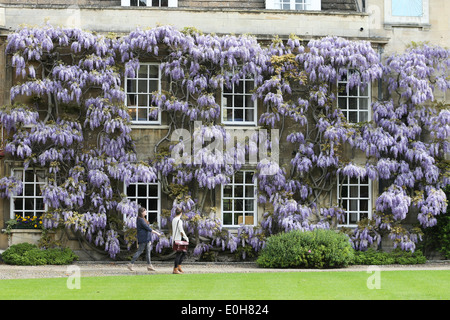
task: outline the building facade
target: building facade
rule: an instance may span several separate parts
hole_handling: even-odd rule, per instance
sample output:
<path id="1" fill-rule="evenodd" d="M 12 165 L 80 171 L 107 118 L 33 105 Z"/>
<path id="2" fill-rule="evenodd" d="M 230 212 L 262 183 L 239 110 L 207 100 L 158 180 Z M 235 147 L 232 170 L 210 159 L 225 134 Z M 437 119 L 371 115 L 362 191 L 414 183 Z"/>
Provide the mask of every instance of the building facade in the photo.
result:
<path id="1" fill-rule="evenodd" d="M 246 1 L 164 0 L 96 0 L 59 1 L 39 0 L 30 1 L 4 0 L 0 2 L 0 84 L 0 101 L 2 105 L 10 103 L 10 89 L 15 81 L 5 50 L 7 34 L 24 24 L 38 26 L 48 22 L 56 26 L 69 26 L 102 33 L 114 32 L 118 34 L 126 34 L 138 27 L 143 28 L 170 25 L 178 29 L 193 27 L 205 33 L 226 34 L 252 34 L 260 41 L 271 40 L 275 34 L 285 40 L 293 33 L 305 41 L 328 36 L 337 36 L 352 40 L 367 40 L 382 58 L 389 54 L 402 51 L 412 42 L 428 42 L 444 47 L 450 47 L 448 15 L 450 11 L 450 2 L 443 0 L 251 0 Z M 138 159 L 145 161 L 155 156 L 153 147 L 169 132 L 165 117 L 149 116 L 149 96 L 166 85 L 156 62 L 150 61 L 142 64 L 134 78 L 126 78 L 123 82 L 132 121 L 132 135 L 136 142 Z M 253 172 L 250 167 L 233 176 L 231 183 L 215 191 L 213 203 L 217 210 L 216 214 L 225 227 L 233 229 L 241 224 L 256 225 L 265 208 L 258 206 L 255 191 L 258 185 L 252 180 Z M 39 191 L 43 182 L 40 176 L 1 160 L 0 173 L 3 177 L 12 173 L 21 178 L 25 189 L 22 195 L 12 200 L 0 200 L 0 229 L 4 229 L 6 221 L 17 216 L 39 216 L 46 210 Z M 221 92 L 222 121 L 225 126 L 231 128 L 258 129 L 257 119 L 263 110 L 251 100 L 252 79 L 244 79 L 242 87 Z M 361 219 L 370 218 L 380 186 L 376 183 L 351 179 L 342 184 L 341 200 L 346 210 L 346 218 L 343 226 L 354 227 Z M 339 91 L 337 100 L 347 119 L 353 123 L 371 120 L 370 103 L 382 95 L 381 84 L 373 82 L 369 87 L 350 92 L 344 89 Z M 124 190 L 127 196 L 148 209 L 151 223 L 160 223 L 162 209 L 170 209 L 171 204 L 161 190 L 161 182 L 149 184 L 134 183 Z M 0 233 L 0 250 L 8 247 L 8 236 Z M 443 92 L 441 98 L 449 100 L 448 93 Z M 338 86 L 345 88 L 346 82 L 342 81 Z M 140 88 L 140 83 L 146 83 L 146 88 Z"/>

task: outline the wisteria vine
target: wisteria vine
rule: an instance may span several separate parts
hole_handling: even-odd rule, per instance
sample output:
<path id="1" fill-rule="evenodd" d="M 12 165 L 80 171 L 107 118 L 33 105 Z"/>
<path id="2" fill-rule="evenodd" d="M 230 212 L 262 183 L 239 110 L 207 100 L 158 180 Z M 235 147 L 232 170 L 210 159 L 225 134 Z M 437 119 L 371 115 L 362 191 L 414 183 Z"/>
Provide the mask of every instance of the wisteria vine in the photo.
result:
<path id="1" fill-rule="evenodd" d="M 45 228 L 69 227 L 114 257 L 125 247 L 129 248 L 133 241 L 127 233 L 136 226 L 137 205 L 123 195 L 123 188 L 134 182 L 154 182 L 159 178 L 164 194 L 173 199 L 173 206 L 161 216 L 162 227 L 169 225 L 177 206 L 183 208 L 185 228 L 194 241 L 196 256 L 213 249 L 235 252 L 240 248 L 250 248 L 257 252 L 263 247 L 267 237 L 274 233 L 321 228 L 335 228 L 343 219 L 345 212 L 336 194 L 338 177 L 364 178 L 386 184 L 386 189 L 376 198 L 373 219 L 364 221 L 349 235 L 355 249 L 362 250 L 379 241 L 384 232 L 402 249 L 413 251 L 421 235 L 420 228 L 405 228 L 402 223 L 410 212 L 417 212 L 419 225 L 424 228 L 436 225 L 436 216 L 447 211 L 446 195 L 441 189 L 450 183 L 449 165 L 444 156 L 450 151 L 450 111 L 448 105 L 435 99 L 435 90 L 449 90 L 450 51 L 426 44 L 412 46 L 403 53 L 381 61 L 369 42 L 328 37 L 303 43 L 294 36 L 285 41 L 275 38 L 270 45 L 264 46 L 253 36 L 211 35 L 192 29 L 179 30 L 168 26 L 135 30 L 124 36 L 104 35 L 46 25 L 37 28 L 24 27 L 8 36 L 7 51 L 18 82 L 10 89 L 14 104 L 0 108 L 0 119 L 8 134 L 7 157 L 22 161 L 25 168 L 46 169 L 47 181 L 42 194 L 48 209 L 44 216 Z M 258 182 L 257 202 L 266 210 L 256 227 L 241 225 L 236 234 L 224 229 L 216 213 L 215 192 L 243 167 L 241 160 L 256 148 L 252 141 L 239 143 L 224 152 L 210 152 L 205 148 L 195 155 L 197 161 L 175 161 L 173 153 L 189 155 L 185 141 L 171 142 L 171 134 L 183 127 L 197 141 L 211 141 L 220 137 L 227 143 L 230 139 L 221 122 L 220 92 L 250 75 L 254 80 L 253 100 L 258 101 L 260 111 L 259 126 L 268 130 L 280 129 L 279 141 L 264 141 L 268 150 L 273 150 L 272 143 L 279 143 L 292 152 L 292 157 L 281 163 L 258 162 L 254 177 Z M 123 78 L 135 76 L 141 61 L 159 61 L 166 86 L 152 95 L 152 116 L 162 114 L 168 123 L 168 132 L 154 147 L 154 157 L 147 162 L 139 162 L 131 135 L 130 117 L 124 103 Z M 372 121 L 355 124 L 349 123 L 337 105 L 337 82 L 346 78 L 347 87 L 366 86 L 378 79 L 387 85 L 385 97 L 372 103 Z M 0 192 L 3 197 L 16 196 L 23 186 L 12 176 L 0 179 Z M 154 249 L 159 252 L 170 246 L 169 238 L 153 236 Z M 356 163 L 345 150 L 365 154 L 364 162 Z M 260 174 L 270 166 L 272 175 Z"/>

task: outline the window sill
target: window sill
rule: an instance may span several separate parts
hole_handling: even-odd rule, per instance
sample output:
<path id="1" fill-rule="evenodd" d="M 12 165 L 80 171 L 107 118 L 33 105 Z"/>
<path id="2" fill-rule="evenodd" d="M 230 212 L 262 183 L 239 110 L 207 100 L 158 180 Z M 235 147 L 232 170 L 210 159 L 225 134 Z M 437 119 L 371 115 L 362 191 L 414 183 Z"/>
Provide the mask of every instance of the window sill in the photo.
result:
<path id="1" fill-rule="evenodd" d="M 431 24 L 425 23 L 385 23 L 384 26 L 385 29 L 390 30 L 394 28 L 413 28 L 422 29 L 423 31 L 427 31 L 430 30 L 431 26 Z"/>

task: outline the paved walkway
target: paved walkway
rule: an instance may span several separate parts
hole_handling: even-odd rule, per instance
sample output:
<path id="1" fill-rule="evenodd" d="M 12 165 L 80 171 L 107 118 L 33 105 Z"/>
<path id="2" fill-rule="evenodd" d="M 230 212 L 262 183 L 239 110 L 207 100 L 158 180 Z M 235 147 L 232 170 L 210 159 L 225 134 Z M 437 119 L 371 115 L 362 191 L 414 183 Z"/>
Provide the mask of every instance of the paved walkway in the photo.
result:
<path id="1" fill-rule="evenodd" d="M 82 277 L 99 276 L 114 276 L 162 274 L 172 274 L 172 263 L 166 262 L 156 262 L 152 265 L 156 268 L 156 272 L 148 272 L 146 264 L 137 262 L 134 267 L 134 271 L 131 271 L 126 268 L 127 263 L 121 262 L 112 263 L 108 262 L 99 263 L 97 262 L 77 262 L 76 264 L 68 266 L 57 266 L 53 265 L 39 266 L 13 266 L 4 264 L 0 264 L 0 279 L 41 278 L 66 277 L 72 274 L 75 266 L 80 272 Z M 240 273 L 273 272 L 312 272 L 335 271 L 360 271 L 364 272 L 368 271 L 369 266 L 351 266 L 346 268 L 332 269 L 266 269 L 257 267 L 255 263 L 188 263 L 182 266 L 186 274 L 203 273 Z M 379 266 L 380 271 L 407 270 L 448 270 L 450 275 L 450 261 L 441 261 L 437 262 L 431 262 L 420 265 L 397 265 Z"/>

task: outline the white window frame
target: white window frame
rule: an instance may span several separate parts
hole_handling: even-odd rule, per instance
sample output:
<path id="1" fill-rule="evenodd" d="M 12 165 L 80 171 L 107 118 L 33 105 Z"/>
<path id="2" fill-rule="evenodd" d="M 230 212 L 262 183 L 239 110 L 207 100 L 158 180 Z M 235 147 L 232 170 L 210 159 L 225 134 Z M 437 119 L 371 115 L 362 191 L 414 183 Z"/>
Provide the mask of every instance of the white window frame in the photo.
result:
<path id="1" fill-rule="evenodd" d="M 430 16 L 429 9 L 430 5 L 429 0 L 422 0 L 422 16 L 393 16 L 392 11 L 393 0 L 384 0 L 384 21 L 385 27 L 405 26 L 406 27 L 423 27 L 428 28 L 430 21 Z"/>
<path id="2" fill-rule="evenodd" d="M 222 84 L 221 107 L 221 122 L 226 125 L 251 126 L 257 126 L 257 103 L 256 99 L 252 99 L 253 93 L 248 92 L 246 88 L 248 82 L 253 82 L 253 88 L 248 91 L 253 90 L 256 86 L 254 77 L 250 77 L 247 75 L 239 80 L 239 83 L 243 82 L 243 93 L 235 92 L 238 85 L 232 82 L 231 92 L 225 92 L 227 90 Z M 234 103 L 237 97 L 241 97 L 242 95 L 243 108 L 243 121 L 235 121 L 235 109 L 242 109 L 240 108 L 235 108 Z M 253 120 L 249 121 L 244 121 L 245 115 L 245 110 L 253 110 Z M 226 110 L 232 110 L 232 120 L 223 120 L 227 117 Z M 246 105 L 246 98 L 249 98 L 251 102 L 251 106 L 249 109 Z M 226 97 L 231 97 L 231 106 L 227 106 L 228 100 Z"/>
<path id="3" fill-rule="evenodd" d="M 352 228 L 357 227 L 359 221 L 361 221 L 361 215 L 363 214 L 367 215 L 368 220 L 372 218 L 372 192 L 373 184 L 372 180 L 366 178 L 366 181 L 361 181 L 361 178 L 354 178 L 344 177 L 345 182 L 341 182 L 342 176 L 338 176 L 337 187 L 337 198 L 338 204 L 344 208 L 345 214 L 345 219 L 344 223 L 338 224 L 338 227 L 347 227 Z M 361 194 L 362 192 L 361 187 L 367 187 L 368 196 L 364 198 Z M 361 211 L 361 201 L 367 201 L 367 210 Z M 353 203 L 354 206 L 356 203 L 356 210 L 350 210 L 351 206 L 352 206 L 351 201 L 355 201 Z M 342 194 L 341 189 L 347 187 L 347 194 Z M 351 219 L 357 223 L 350 223 L 350 218 L 353 214 L 356 219 Z M 352 189 L 353 191 L 357 190 L 357 194 L 352 194 Z"/>
<path id="4" fill-rule="evenodd" d="M 349 123 L 356 123 L 368 121 L 371 121 L 371 84 L 365 84 L 364 90 L 361 86 L 356 86 L 351 89 L 348 89 L 347 86 L 348 81 L 345 79 L 343 80 L 337 81 L 337 105 L 342 111 Z M 357 117 L 356 122 L 350 120 L 350 113 L 356 113 Z M 352 109 L 350 101 L 356 100 L 356 107 Z M 368 115 L 366 119 L 361 120 L 361 116 L 363 113 Z M 362 101 L 366 101 L 366 109 L 364 109 Z M 340 88 L 342 88 L 345 87 L 345 92 L 341 92 Z"/>
<path id="5" fill-rule="evenodd" d="M 155 120 L 139 120 L 138 115 L 138 109 L 147 109 L 147 118 L 151 105 L 151 94 L 148 83 L 149 83 L 149 80 L 158 81 L 158 92 L 161 93 L 161 71 L 159 63 L 140 63 L 140 68 L 144 66 L 150 67 L 151 66 L 157 66 L 158 70 L 158 78 L 139 78 L 139 70 L 136 70 L 135 78 L 126 77 L 124 86 L 125 96 L 125 104 L 130 112 L 130 107 L 136 107 L 136 117 L 134 118 L 130 115 L 132 124 L 138 124 L 161 125 L 161 110 L 158 111 L 158 118 Z M 147 92 L 143 93 L 139 93 L 139 80 L 147 80 Z M 136 80 L 136 91 L 132 93 L 128 92 L 128 80 Z M 147 106 L 139 106 L 139 95 L 147 95 Z M 132 94 L 136 95 L 136 106 L 129 106 L 128 99 L 128 95 L 132 95 Z"/>
<path id="6" fill-rule="evenodd" d="M 168 6 L 166 7 L 178 7 L 178 0 L 168 0 Z M 121 0 L 121 6 L 131 6 L 131 0 Z M 146 8 L 147 7 L 152 7 L 152 0 L 146 0 L 147 2 Z M 138 1 L 138 7 L 140 6 L 139 4 L 139 0 Z M 157 6 L 160 7 L 162 6 Z"/>
<path id="7" fill-rule="evenodd" d="M 256 172 L 253 170 L 241 170 L 235 173 L 243 173 L 243 178 L 242 183 L 235 183 L 235 175 L 232 176 L 230 183 L 226 185 L 222 185 L 221 190 L 221 201 L 222 227 L 235 228 L 240 226 L 239 221 L 239 215 L 238 218 L 238 224 L 235 223 L 235 216 L 242 213 L 242 224 L 249 226 L 253 226 L 257 225 L 258 216 L 257 215 L 257 199 L 256 195 L 257 191 L 257 179 L 255 178 L 251 183 L 247 183 L 246 178 L 246 173 L 249 172 L 253 173 L 253 178 Z M 242 197 L 235 196 L 235 187 L 242 186 Z M 235 210 L 235 201 L 242 200 L 242 210 Z M 231 204 L 231 210 L 224 210 L 224 200 L 229 200 Z M 231 224 L 225 224 L 224 214 L 231 214 Z M 253 186 L 253 195 L 251 196 L 246 194 L 246 186 Z M 248 216 L 245 214 L 250 212 L 253 216 L 253 223 L 246 224 Z M 245 209 L 246 201 L 252 202 L 253 207 L 253 211 Z M 227 187 L 231 187 L 231 196 L 224 196 L 224 189 Z"/>
<path id="8" fill-rule="evenodd" d="M 297 11 L 321 11 L 321 0 L 305 0 L 303 1 L 305 4 L 301 6 L 303 8 L 301 9 L 297 9 L 296 4 L 296 0 L 266 0 L 266 9 L 286 10 Z M 283 9 L 282 5 L 283 1 L 285 3 L 289 2 L 289 9 Z"/>
<path id="9" fill-rule="evenodd" d="M 161 184 L 159 180 L 152 183 L 140 182 L 130 183 L 128 187 L 124 183 L 124 192 L 127 198 L 128 199 L 133 201 L 141 205 L 142 201 L 146 202 L 144 207 L 147 211 L 147 220 L 151 213 L 156 214 L 157 218 L 156 221 L 159 229 L 161 225 Z M 149 186 L 157 186 L 157 196 L 149 196 Z M 146 196 L 139 196 L 138 191 L 139 186 L 146 186 Z M 157 209 L 150 209 L 149 204 L 149 200 L 157 200 Z M 136 194 L 133 196 L 128 195 L 128 188 L 130 187 L 135 187 Z"/>
<path id="10" fill-rule="evenodd" d="M 44 200 L 42 195 L 36 195 L 37 186 L 40 185 L 45 186 L 47 182 L 46 177 L 43 182 L 39 182 L 36 174 L 32 169 L 16 168 L 11 169 L 11 174 L 17 177 L 14 172 L 19 171 L 22 173 L 22 192 L 20 195 L 12 196 L 10 200 L 10 218 L 15 219 L 16 214 L 20 215 L 19 212 L 21 212 L 22 217 L 31 216 L 41 216 L 47 211 L 48 207 Z M 16 210 L 14 204 L 15 200 L 20 200 L 18 199 L 22 199 L 23 208 L 20 210 Z M 36 199 L 41 199 L 44 206 L 44 210 L 36 210 Z M 26 186 L 30 186 L 28 185 L 33 185 L 34 195 L 25 195 Z M 33 182 L 26 181 L 26 176 L 25 172 L 33 172 Z M 25 209 L 26 205 L 25 203 L 27 199 L 33 201 L 33 209 Z M 46 173 L 42 168 L 38 170 L 44 174 Z"/>

